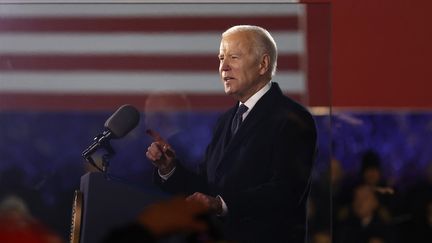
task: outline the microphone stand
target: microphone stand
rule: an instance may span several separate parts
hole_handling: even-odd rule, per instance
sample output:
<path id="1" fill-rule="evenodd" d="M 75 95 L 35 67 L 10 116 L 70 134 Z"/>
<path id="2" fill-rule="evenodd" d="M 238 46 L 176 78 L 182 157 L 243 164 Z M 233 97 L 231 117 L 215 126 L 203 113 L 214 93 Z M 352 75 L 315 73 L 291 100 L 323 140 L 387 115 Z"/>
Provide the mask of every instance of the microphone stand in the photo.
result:
<path id="1" fill-rule="evenodd" d="M 106 178 L 108 174 L 109 160 L 111 158 L 115 155 L 115 152 L 110 143 L 110 138 L 112 134 L 111 131 L 107 130 L 108 131 L 105 131 L 101 134 L 97 135 L 94 139 L 94 141 L 87 149 L 82 152 L 82 157 L 97 169 L 103 173 Z M 92 157 L 94 153 L 100 149 L 101 148 L 103 148 L 104 152 L 101 157 L 102 163 L 102 168 L 99 167 L 96 163 Z"/>

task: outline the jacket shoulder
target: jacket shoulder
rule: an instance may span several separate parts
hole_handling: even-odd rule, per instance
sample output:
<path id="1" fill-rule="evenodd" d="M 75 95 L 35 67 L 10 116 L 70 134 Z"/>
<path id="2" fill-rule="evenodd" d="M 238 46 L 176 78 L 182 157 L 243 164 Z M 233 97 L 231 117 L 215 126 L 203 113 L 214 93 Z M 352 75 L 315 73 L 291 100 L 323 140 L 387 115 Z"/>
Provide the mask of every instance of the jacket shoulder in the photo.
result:
<path id="1" fill-rule="evenodd" d="M 274 113 L 281 116 L 281 119 L 285 119 L 300 125 L 315 129 L 315 121 L 312 115 L 305 106 L 302 105 L 288 97 L 284 95 L 279 97 L 276 107 L 277 111 Z"/>

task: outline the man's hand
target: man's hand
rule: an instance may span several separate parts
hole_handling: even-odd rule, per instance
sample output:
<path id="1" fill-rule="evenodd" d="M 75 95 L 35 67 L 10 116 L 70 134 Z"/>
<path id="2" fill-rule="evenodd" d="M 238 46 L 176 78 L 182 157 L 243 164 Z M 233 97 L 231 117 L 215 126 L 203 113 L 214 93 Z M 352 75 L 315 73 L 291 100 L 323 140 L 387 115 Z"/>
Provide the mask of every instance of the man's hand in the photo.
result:
<path id="1" fill-rule="evenodd" d="M 185 199 L 188 201 L 196 201 L 201 203 L 205 205 L 210 211 L 215 213 L 219 215 L 222 214 L 222 202 L 218 198 L 210 196 L 207 195 L 199 192 L 196 192 Z"/>
<path id="2" fill-rule="evenodd" d="M 175 158 L 175 153 L 172 149 L 170 145 L 156 132 L 150 129 L 149 128 L 146 132 L 149 136 L 153 138 L 154 142 L 149 146 L 146 153 L 146 157 L 151 160 L 154 165 L 158 168 L 161 174 L 166 174 L 170 172 L 174 168 L 175 164 L 174 162 Z"/>
<path id="3" fill-rule="evenodd" d="M 208 212 L 208 208 L 203 204 L 199 202 L 193 201 L 188 202 L 183 198 L 179 197 L 170 200 L 161 202 L 151 205 L 140 214 L 138 219 L 139 223 L 146 227 L 157 237 L 169 235 L 175 233 L 184 232 L 188 233 L 193 232 L 205 232 L 208 228 L 208 224 L 198 217 Z"/>

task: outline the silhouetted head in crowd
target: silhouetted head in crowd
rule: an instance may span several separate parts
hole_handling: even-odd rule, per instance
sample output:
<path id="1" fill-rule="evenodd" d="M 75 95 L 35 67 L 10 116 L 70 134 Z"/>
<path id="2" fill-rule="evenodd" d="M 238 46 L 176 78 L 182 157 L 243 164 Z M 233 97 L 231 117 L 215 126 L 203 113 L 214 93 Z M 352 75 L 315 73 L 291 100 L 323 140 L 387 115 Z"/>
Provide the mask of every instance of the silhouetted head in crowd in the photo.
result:
<path id="1" fill-rule="evenodd" d="M 38 219 L 32 216 L 24 200 L 14 195 L 9 195 L 0 201 L 0 242 L 15 243 L 42 243 L 40 242 L 49 243 L 62 243 L 64 242 L 59 235 L 50 229 Z"/>
<path id="2" fill-rule="evenodd" d="M 27 206 L 22 199 L 14 195 L 11 195 L 6 197 L 1 201 L 0 206 L 0 216 L 2 216 L 6 215 L 14 217 L 19 217 L 17 216 L 28 218 L 30 217 L 30 213 Z"/>
<path id="3" fill-rule="evenodd" d="M 367 243 L 385 243 L 385 241 L 380 237 L 371 237 L 368 241 Z"/>
<path id="4" fill-rule="evenodd" d="M 331 185 L 333 186 L 337 186 L 341 181 L 343 179 L 344 173 L 343 169 L 340 163 L 340 161 L 335 158 L 332 158 L 330 162 L 330 173 Z"/>
<path id="5" fill-rule="evenodd" d="M 325 231 L 319 231 L 315 233 L 312 238 L 312 243 L 331 243 L 331 234 L 329 232 Z"/>
<path id="6" fill-rule="evenodd" d="M 363 183 L 373 186 L 379 185 L 380 182 L 382 182 L 381 160 L 380 156 L 374 151 L 372 150 L 367 150 L 363 155 L 362 158 L 361 171 L 360 171 Z"/>

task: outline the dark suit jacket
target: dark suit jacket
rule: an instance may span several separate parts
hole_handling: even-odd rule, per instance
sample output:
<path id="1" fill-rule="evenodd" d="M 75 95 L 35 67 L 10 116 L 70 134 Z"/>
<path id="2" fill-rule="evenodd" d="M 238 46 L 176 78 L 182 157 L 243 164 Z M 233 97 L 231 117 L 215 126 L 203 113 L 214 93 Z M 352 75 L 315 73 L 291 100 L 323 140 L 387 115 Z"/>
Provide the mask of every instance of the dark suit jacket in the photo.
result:
<path id="1" fill-rule="evenodd" d="M 316 128 L 312 116 L 300 105 L 283 95 L 277 83 L 272 83 L 271 89 L 259 100 L 243 122 L 237 133 L 231 138 L 230 129 L 231 121 L 238 105 L 232 108 L 222 115 L 217 124 L 212 141 L 207 148 L 205 157 L 200 170 L 196 173 L 187 170 L 178 162 L 176 172 L 166 181 L 162 181 L 155 172 L 156 183 L 166 190 L 175 193 L 191 194 L 198 191 L 213 196 L 220 195 L 226 203 L 228 208 L 228 215 L 223 218 L 226 238 L 242 242 L 304 242 L 306 216 L 306 201 L 309 188 L 309 181 L 316 148 Z"/>

